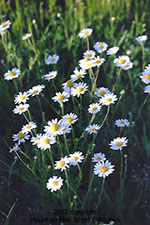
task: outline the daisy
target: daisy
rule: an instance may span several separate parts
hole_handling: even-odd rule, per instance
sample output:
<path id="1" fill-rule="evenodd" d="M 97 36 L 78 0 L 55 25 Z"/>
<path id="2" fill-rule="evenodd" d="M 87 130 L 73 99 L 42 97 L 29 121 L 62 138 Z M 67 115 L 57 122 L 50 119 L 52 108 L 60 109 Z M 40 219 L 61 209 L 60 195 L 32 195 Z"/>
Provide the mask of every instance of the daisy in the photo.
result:
<path id="1" fill-rule="evenodd" d="M 19 76 L 21 72 L 19 69 L 15 68 L 11 69 L 13 70 L 8 70 L 7 73 L 4 74 L 5 81 L 6 80 L 11 80 L 15 78 L 19 77 Z"/>
<path id="2" fill-rule="evenodd" d="M 52 144 L 53 144 L 57 141 L 56 140 L 54 136 L 50 136 L 46 134 L 45 134 L 41 136 L 39 142 L 37 144 L 38 148 L 40 148 L 42 150 L 50 149 Z"/>
<path id="3" fill-rule="evenodd" d="M 116 65 L 116 66 L 120 67 L 125 66 L 128 62 L 129 64 L 130 60 L 128 56 L 119 56 L 119 58 L 116 58 L 114 61 L 114 62 Z"/>
<path id="4" fill-rule="evenodd" d="M 94 114 L 95 114 L 101 110 L 101 106 L 97 103 L 92 103 L 94 104 L 90 104 L 88 110 L 89 113 Z"/>
<path id="5" fill-rule="evenodd" d="M 21 104 L 17 106 L 15 106 L 17 107 L 13 110 L 14 114 L 21 114 L 27 111 L 29 107 L 29 104 Z"/>
<path id="6" fill-rule="evenodd" d="M 22 131 L 22 132 L 26 134 L 31 131 L 31 130 L 36 128 L 37 127 L 36 123 L 30 122 L 29 123 L 23 126 Z"/>
<path id="7" fill-rule="evenodd" d="M 16 103 L 14 104 L 26 103 L 27 100 L 29 100 L 29 94 L 27 92 L 21 93 L 23 92 L 19 92 L 19 93 L 15 98 L 14 102 Z"/>
<path id="8" fill-rule="evenodd" d="M 119 50 L 119 47 L 115 47 L 117 46 L 110 48 L 109 48 L 106 53 L 108 55 L 112 55 L 116 54 Z"/>
<path id="9" fill-rule="evenodd" d="M 47 65 L 52 64 L 56 64 L 58 62 L 59 58 L 59 56 L 55 54 L 53 55 L 49 55 L 47 59 L 46 58 L 45 62 Z"/>
<path id="10" fill-rule="evenodd" d="M 110 94 L 106 94 L 102 97 L 100 99 L 100 104 L 108 106 L 108 105 L 113 104 L 114 104 L 117 99 L 117 96 L 112 93 Z"/>
<path id="11" fill-rule="evenodd" d="M 22 40 L 26 40 L 30 38 L 32 35 L 33 34 L 27 33 L 23 35 Z"/>
<path id="12" fill-rule="evenodd" d="M 61 177 L 53 176 L 51 179 L 50 177 L 47 183 L 47 189 L 51 191 L 51 192 L 59 190 L 63 184 L 63 179 Z"/>
<path id="13" fill-rule="evenodd" d="M 44 75 L 44 79 L 49 81 L 57 76 L 57 71 L 52 71 L 48 73 L 49 74 Z"/>
<path id="14" fill-rule="evenodd" d="M 81 30 L 79 34 L 77 35 L 81 38 L 85 38 L 84 39 L 91 35 L 92 31 L 92 29 L 91 28 L 87 28 L 82 30 Z"/>
<path id="15" fill-rule="evenodd" d="M 129 122 L 127 119 L 119 119 L 115 121 L 115 125 L 118 127 L 123 127 L 127 126 L 128 127 L 130 123 Z"/>
<path id="16" fill-rule="evenodd" d="M 107 160 L 106 159 L 105 154 L 101 153 L 95 153 L 93 159 L 92 157 L 93 162 L 99 162 Z"/>
<path id="17" fill-rule="evenodd" d="M 90 60 L 87 58 L 80 60 L 79 63 L 80 67 L 84 70 L 86 70 L 96 66 L 94 62 L 94 60 Z"/>
<path id="18" fill-rule="evenodd" d="M 70 95 L 64 91 L 62 92 L 63 93 L 59 92 L 55 94 L 57 95 L 52 98 L 54 101 L 55 102 L 61 103 L 60 104 L 69 100 L 70 99 L 68 99 Z"/>
<path id="19" fill-rule="evenodd" d="M 145 70 L 150 70 L 150 64 L 148 64 L 145 68 Z"/>
<path id="20" fill-rule="evenodd" d="M 71 79 L 62 84 L 63 85 L 63 89 L 65 92 L 70 94 L 71 89 L 74 85 L 73 80 Z"/>
<path id="21" fill-rule="evenodd" d="M 10 151 L 10 153 L 14 151 L 18 151 L 19 149 L 19 145 L 15 143 L 15 145 L 11 148 L 10 149 L 9 153 Z"/>
<path id="22" fill-rule="evenodd" d="M 36 137 L 32 137 L 31 139 L 32 145 L 37 145 L 39 143 L 42 136 L 42 134 L 37 134 Z"/>
<path id="23" fill-rule="evenodd" d="M 96 51 L 91 50 L 87 50 L 85 53 L 84 51 L 83 58 L 93 59 L 94 58 L 96 53 L 94 52 Z"/>
<path id="24" fill-rule="evenodd" d="M 85 78 L 84 77 L 86 73 L 85 70 L 81 69 L 79 71 L 76 67 L 74 71 L 73 70 L 74 74 L 71 75 L 71 79 L 73 82 L 81 78 Z"/>
<path id="25" fill-rule="evenodd" d="M 56 161 L 55 168 L 56 169 L 60 169 L 62 171 L 67 168 L 69 168 L 69 164 L 68 166 L 69 162 L 69 160 L 66 156 L 63 158 L 60 159 L 62 160 Z"/>
<path id="26" fill-rule="evenodd" d="M 130 60 L 129 62 L 122 66 L 120 66 L 123 70 L 127 70 L 132 68 L 133 66 L 133 64 Z"/>
<path id="27" fill-rule="evenodd" d="M 99 67 L 101 65 L 105 62 L 105 59 L 104 58 L 100 58 L 98 55 L 95 59 L 94 57 L 93 63 L 95 63 L 95 66 Z"/>
<path id="28" fill-rule="evenodd" d="M 96 124 L 92 124 L 94 125 L 90 125 L 84 130 L 88 132 L 87 133 L 91 134 L 96 133 L 97 133 L 100 128 L 100 126 Z"/>
<path id="29" fill-rule="evenodd" d="M 122 138 L 118 137 L 114 139 L 113 138 L 113 142 L 112 140 L 110 144 L 108 144 L 112 147 L 109 147 L 113 150 L 120 150 L 123 148 L 121 147 L 126 147 L 128 142 L 129 141 L 125 138 L 127 137 L 120 137 Z"/>
<path id="30" fill-rule="evenodd" d="M 5 33 L 5 29 L 6 31 L 10 26 L 11 22 L 9 20 L 5 22 L 3 22 L 0 26 L 0 33 L 3 34 Z"/>
<path id="31" fill-rule="evenodd" d="M 94 168 L 94 174 L 99 176 L 100 177 L 106 178 L 109 174 L 113 173 L 114 169 L 114 165 L 110 165 L 112 164 L 107 160 L 108 161 L 103 162 L 105 161 L 102 161 L 96 164 Z"/>
<path id="32" fill-rule="evenodd" d="M 39 85 L 35 86 L 30 89 L 29 88 L 28 94 L 32 96 L 32 97 L 36 95 L 39 95 L 41 92 L 45 87 L 45 85 Z"/>
<path id="33" fill-rule="evenodd" d="M 145 85 L 144 92 L 150 94 L 150 85 L 147 85 L 146 87 Z"/>
<path id="34" fill-rule="evenodd" d="M 75 166 L 78 164 L 76 163 L 81 163 L 84 158 L 84 155 L 83 157 L 82 152 L 78 152 L 80 151 L 76 152 L 72 154 L 70 154 L 69 161 L 70 164 Z"/>
<path id="35" fill-rule="evenodd" d="M 25 134 L 21 131 L 18 133 L 13 135 L 13 141 L 18 141 L 18 145 L 19 145 L 24 142 L 26 141 L 24 140 L 28 140 L 30 136 L 26 134 Z"/>
<path id="36" fill-rule="evenodd" d="M 71 128 L 66 124 L 64 124 L 61 129 L 61 133 L 62 135 L 66 134 L 71 133 Z"/>
<path id="37" fill-rule="evenodd" d="M 48 126 L 44 126 L 44 132 L 50 135 L 56 136 L 57 135 L 61 135 L 62 133 L 61 129 L 63 128 L 61 121 L 62 120 L 58 121 L 57 119 L 56 117 L 56 119 L 52 119 L 52 121 L 48 121 Z"/>
<path id="38" fill-rule="evenodd" d="M 99 97 L 102 97 L 106 94 L 111 94 L 111 92 L 107 89 L 109 88 L 100 87 L 99 89 L 98 87 L 95 94 Z"/>
<path id="39" fill-rule="evenodd" d="M 105 51 L 106 51 L 106 50 L 108 46 L 105 42 L 96 42 L 94 46 L 93 46 L 95 50 L 99 53 L 101 53 Z"/>
<path id="40" fill-rule="evenodd" d="M 142 76 L 140 76 L 141 79 L 144 83 L 149 84 L 150 82 L 150 69 L 146 69 L 146 71 L 145 69 L 143 73 L 142 71 Z"/>
<path id="41" fill-rule="evenodd" d="M 75 123 L 78 119 L 77 115 L 73 114 L 75 113 L 71 113 L 69 114 L 65 114 L 67 115 L 63 116 L 62 121 L 63 124 L 67 124 L 70 125 Z"/>
<path id="42" fill-rule="evenodd" d="M 142 36 L 139 36 L 135 39 L 139 42 L 142 42 L 147 40 L 148 36 L 147 38 L 147 35 L 140 35 Z"/>
<path id="43" fill-rule="evenodd" d="M 77 96 L 78 97 L 82 94 L 83 94 L 87 91 L 88 87 L 86 84 L 87 83 L 80 82 L 79 83 L 75 83 L 73 88 L 71 89 L 71 93 L 73 96 Z"/>

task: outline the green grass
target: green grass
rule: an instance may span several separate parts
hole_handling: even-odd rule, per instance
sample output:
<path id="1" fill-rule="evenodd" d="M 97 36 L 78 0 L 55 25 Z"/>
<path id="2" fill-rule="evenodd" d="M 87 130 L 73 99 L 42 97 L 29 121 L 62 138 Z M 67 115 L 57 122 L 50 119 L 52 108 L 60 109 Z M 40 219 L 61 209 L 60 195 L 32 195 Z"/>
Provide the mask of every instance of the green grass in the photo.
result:
<path id="1" fill-rule="evenodd" d="M 28 218 L 28 224 L 30 218 L 37 214 L 42 217 L 52 216 L 50 210 L 54 209 L 81 210 L 89 209 L 96 210 L 100 217 L 110 217 L 119 218 L 120 222 L 114 224 L 148 224 L 146 199 L 149 194 L 149 170 L 150 144 L 149 131 L 150 99 L 144 92 L 144 84 L 139 77 L 145 66 L 150 63 L 149 46 L 149 34 L 150 30 L 149 23 L 149 15 L 150 5 L 149 1 L 114 0 L 112 1 L 100 0 L 75 1 L 71 0 L 62 1 L 58 0 L 36 1 L 8 1 L 0 0 L 0 25 L 3 21 L 10 20 L 11 24 L 10 28 L 0 40 L 0 119 L 1 123 L 0 130 L 0 143 L 2 182 L 0 194 L 7 199 L 1 198 L 1 211 L 10 216 L 10 223 L 5 219 L 7 224 L 23 224 L 23 218 Z M 110 111 L 106 121 L 97 136 L 85 135 L 80 139 L 81 135 L 91 118 L 87 111 L 89 104 L 99 100 L 93 95 L 90 100 L 88 92 L 84 95 L 81 100 L 75 97 L 73 102 L 70 98 L 69 103 L 64 103 L 64 110 L 65 114 L 72 112 L 80 116 L 78 121 L 73 127 L 75 132 L 66 136 L 67 143 L 62 135 L 59 139 L 59 143 L 52 145 L 51 151 L 41 151 L 27 142 L 14 158 L 15 154 L 9 152 L 9 147 L 13 147 L 12 135 L 17 133 L 26 122 L 24 116 L 14 115 L 12 111 L 15 107 L 14 99 L 17 94 L 28 90 L 39 83 L 47 86 L 39 97 L 40 101 L 35 97 L 30 100 L 30 112 L 33 120 L 38 126 L 38 133 L 42 132 L 44 125 L 43 114 L 46 121 L 56 118 L 61 119 L 62 113 L 60 106 L 51 99 L 55 94 L 54 82 L 58 93 L 62 88 L 61 84 L 67 81 L 87 48 L 85 40 L 78 37 L 80 30 L 87 27 L 92 28 L 93 32 L 89 39 L 91 50 L 97 41 L 105 41 L 109 47 L 117 45 L 120 49 L 116 56 L 109 57 L 102 53 L 102 57 L 106 58 L 106 62 L 101 66 L 97 82 L 97 87 L 107 87 L 115 93 L 120 99 L 110 107 Z M 104 190 L 101 197 L 102 179 L 93 175 L 93 165 L 91 161 L 94 152 L 102 152 L 106 154 L 106 158 L 115 166 L 115 172 L 105 179 Z M 67 146 L 70 153 L 77 151 L 83 152 L 84 156 L 89 152 L 85 161 L 78 167 L 71 167 L 66 173 L 53 169 L 51 160 L 58 161 L 61 157 L 61 153 L 67 155 Z M 124 180 L 120 182 L 120 154 L 110 150 L 109 144 L 112 139 L 119 136 L 120 131 L 122 136 L 126 136 L 129 142 L 127 147 L 123 151 L 128 157 L 123 159 L 123 168 Z M 46 189 L 47 180 L 55 174 L 65 179 L 68 175 L 68 183 L 64 183 L 60 191 L 52 193 Z M 119 77 L 119 70 L 112 61 L 119 55 L 126 55 L 130 50 L 129 59 L 134 63 L 134 67 L 128 71 L 121 70 Z M 21 76 L 13 82 L 4 80 L 3 74 L 15 66 L 21 70 Z M 120 118 L 127 118 L 131 125 L 121 131 L 114 124 L 115 120 Z M 61 57 L 56 65 L 46 66 L 45 61 L 47 55 L 57 54 Z M 59 73 L 52 83 L 43 80 L 42 76 L 54 69 Z M 101 113 L 95 117 L 94 123 L 102 124 L 107 111 L 106 107 L 102 107 Z M 147 34 L 148 38 L 143 48 L 135 39 L 138 35 Z M 32 37 L 24 42 L 21 37 L 26 33 L 31 33 Z M 91 88 L 91 81 L 88 74 L 84 81 Z M 100 196 L 100 204 L 96 205 Z M 119 93 L 124 89 L 124 94 Z M 143 179 L 143 183 L 138 182 Z M 14 207 L 14 202 L 18 199 Z M 83 224 L 80 220 L 79 224 Z"/>

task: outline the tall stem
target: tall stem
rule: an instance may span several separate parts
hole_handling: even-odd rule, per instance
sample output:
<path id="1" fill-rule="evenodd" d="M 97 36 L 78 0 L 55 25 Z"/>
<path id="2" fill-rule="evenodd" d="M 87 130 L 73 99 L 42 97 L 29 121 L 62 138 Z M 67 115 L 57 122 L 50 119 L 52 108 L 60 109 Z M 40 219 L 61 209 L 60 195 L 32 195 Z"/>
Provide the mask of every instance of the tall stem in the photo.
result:
<path id="1" fill-rule="evenodd" d="M 98 201 L 97 207 L 96 208 L 96 212 L 97 210 L 99 205 L 100 205 L 102 198 L 103 190 L 104 188 L 105 178 L 103 178 L 101 189 L 101 190 Z"/>

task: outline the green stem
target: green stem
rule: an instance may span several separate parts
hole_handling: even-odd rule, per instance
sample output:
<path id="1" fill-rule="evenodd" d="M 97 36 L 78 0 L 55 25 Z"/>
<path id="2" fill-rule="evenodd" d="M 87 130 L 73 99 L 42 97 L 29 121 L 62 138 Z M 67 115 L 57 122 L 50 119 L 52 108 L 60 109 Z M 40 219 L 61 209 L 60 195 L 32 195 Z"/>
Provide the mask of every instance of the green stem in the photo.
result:
<path id="1" fill-rule="evenodd" d="M 65 144 L 68 155 L 69 155 L 69 151 L 67 141 L 65 133 L 63 136 L 64 136 Z"/>
<path id="2" fill-rule="evenodd" d="M 43 120 L 45 125 L 46 125 L 46 120 L 45 119 L 44 112 L 43 112 L 40 100 L 38 96 L 36 96 L 39 104 L 42 117 Z"/>
<path id="3" fill-rule="evenodd" d="M 103 190 L 104 188 L 105 178 L 103 178 L 101 189 L 101 190 L 98 201 L 97 207 L 96 208 L 96 212 L 97 210 L 99 205 L 100 205 L 102 198 Z"/>
<path id="4" fill-rule="evenodd" d="M 67 186 L 68 191 L 68 195 L 69 205 L 71 208 L 71 204 L 70 193 L 70 189 L 69 185 L 68 174 L 65 168 L 64 172 L 65 172 Z"/>
<path id="5" fill-rule="evenodd" d="M 110 108 L 110 105 L 108 105 L 106 114 L 104 119 L 101 125 L 100 126 L 100 130 L 102 128 L 108 116 Z"/>
<path id="6" fill-rule="evenodd" d="M 86 38 L 87 46 L 87 50 L 89 51 L 90 50 L 89 41 L 88 37 Z"/>

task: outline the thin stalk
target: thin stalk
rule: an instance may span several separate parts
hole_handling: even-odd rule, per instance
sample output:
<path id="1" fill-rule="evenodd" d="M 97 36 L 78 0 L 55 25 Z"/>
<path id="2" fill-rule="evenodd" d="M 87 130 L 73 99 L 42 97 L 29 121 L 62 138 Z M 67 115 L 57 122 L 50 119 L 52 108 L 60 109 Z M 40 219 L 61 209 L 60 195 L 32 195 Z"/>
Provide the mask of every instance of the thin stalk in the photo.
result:
<path id="1" fill-rule="evenodd" d="M 97 210 L 99 205 L 100 205 L 102 198 L 103 190 L 104 188 L 105 178 L 103 178 L 101 189 L 99 197 L 98 202 L 96 209 L 97 212 Z"/>
<path id="2" fill-rule="evenodd" d="M 89 51 L 90 50 L 89 41 L 88 37 L 86 38 L 87 46 L 87 50 Z"/>
<path id="3" fill-rule="evenodd" d="M 108 105 L 106 114 L 104 119 L 101 125 L 100 126 L 100 130 L 102 128 L 108 116 L 110 108 L 110 105 Z"/>
<path id="4" fill-rule="evenodd" d="M 65 144 L 68 155 L 70 154 L 69 151 L 67 141 L 65 133 L 63 136 L 64 136 Z"/>
<path id="5" fill-rule="evenodd" d="M 69 205 L 71 208 L 71 203 L 70 194 L 70 190 L 69 183 L 68 174 L 65 168 L 64 172 L 65 172 L 67 186 L 68 191 L 68 195 Z"/>
<path id="6" fill-rule="evenodd" d="M 46 126 L 46 122 L 44 114 L 42 108 L 40 100 L 38 96 L 36 96 L 39 104 L 42 117 L 43 120 Z"/>

